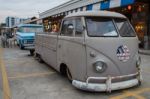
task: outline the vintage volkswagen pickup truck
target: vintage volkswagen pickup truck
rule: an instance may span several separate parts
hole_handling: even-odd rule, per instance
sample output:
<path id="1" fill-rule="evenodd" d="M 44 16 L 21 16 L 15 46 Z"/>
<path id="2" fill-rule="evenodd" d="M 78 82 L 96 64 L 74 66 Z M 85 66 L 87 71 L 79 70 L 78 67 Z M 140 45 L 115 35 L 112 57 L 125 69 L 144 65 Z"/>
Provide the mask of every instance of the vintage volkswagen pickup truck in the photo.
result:
<path id="1" fill-rule="evenodd" d="M 42 60 L 51 66 L 55 69 L 63 74 L 66 74 L 68 78 L 72 83 L 74 87 L 84 90 L 100 92 L 102 91 L 111 92 L 112 90 L 116 90 L 123 89 L 135 86 L 141 84 L 141 76 L 140 69 L 141 61 L 140 57 L 138 53 L 138 39 L 134 30 L 127 18 L 123 15 L 118 13 L 105 11 L 82 11 L 84 12 L 79 12 L 66 16 L 62 21 L 60 31 L 56 33 L 37 34 L 35 38 L 35 53 L 40 62 Z"/>

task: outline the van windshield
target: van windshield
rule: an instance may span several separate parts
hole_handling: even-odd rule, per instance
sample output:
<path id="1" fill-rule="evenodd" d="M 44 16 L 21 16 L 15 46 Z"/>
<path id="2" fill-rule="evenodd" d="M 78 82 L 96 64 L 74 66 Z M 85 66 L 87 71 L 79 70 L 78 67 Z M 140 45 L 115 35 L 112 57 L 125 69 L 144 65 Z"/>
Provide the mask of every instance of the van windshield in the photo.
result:
<path id="1" fill-rule="evenodd" d="M 132 27 L 128 20 L 124 19 L 115 19 L 115 22 L 119 31 L 120 35 L 123 37 L 132 37 L 136 36 L 135 33 L 135 32 Z"/>
<path id="2" fill-rule="evenodd" d="M 115 18 L 114 19 L 112 18 L 96 17 L 86 17 L 86 23 L 87 27 L 88 35 L 94 37 L 114 37 L 118 36 L 118 32 L 119 32 L 119 34 L 123 37 L 131 37 L 135 36 L 135 33 L 132 27 L 128 21 L 127 19 Z M 118 31 L 117 30 L 118 28 Z"/>
<path id="3" fill-rule="evenodd" d="M 18 30 L 18 32 L 27 33 L 31 33 L 42 32 L 42 27 L 20 27 Z"/>
<path id="4" fill-rule="evenodd" d="M 102 36 L 106 37 L 104 36 L 118 36 L 115 26 L 112 19 L 110 18 L 95 17 L 86 17 L 86 22 L 88 34 L 90 36 L 97 37 Z"/>

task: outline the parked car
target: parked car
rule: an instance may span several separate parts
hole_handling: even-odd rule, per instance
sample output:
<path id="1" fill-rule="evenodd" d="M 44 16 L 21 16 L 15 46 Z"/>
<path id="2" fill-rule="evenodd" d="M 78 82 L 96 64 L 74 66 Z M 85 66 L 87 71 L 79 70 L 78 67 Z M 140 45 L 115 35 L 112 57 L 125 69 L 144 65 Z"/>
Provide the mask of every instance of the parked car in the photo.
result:
<path id="1" fill-rule="evenodd" d="M 56 33 L 56 35 L 50 34 L 52 33 L 46 34 L 42 33 L 36 35 L 35 44 L 35 53 L 39 61 L 43 60 L 45 62 L 61 73 L 66 74 L 68 78 L 72 83 L 72 85 L 79 89 L 91 91 L 95 91 L 99 92 L 104 91 L 111 92 L 112 90 L 116 90 L 123 89 L 135 86 L 141 83 L 141 76 L 140 69 L 141 61 L 140 57 L 138 53 L 138 39 L 134 30 L 127 18 L 123 15 L 118 13 L 105 11 L 82 11 L 84 12 L 79 12 L 66 16 L 63 20 L 61 24 L 60 32 Z"/>
<path id="2" fill-rule="evenodd" d="M 43 26 L 42 25 L 32 24 L 21 24 L 17 26 L 18 30 L 17 28 L 16 37 L 17 43 L 20 48 L 21 49 L 25 49 L 23 48 L 34 46 L 35 33 L 36 34 L 38 32 L 42 32 L 43 30 Z"/>

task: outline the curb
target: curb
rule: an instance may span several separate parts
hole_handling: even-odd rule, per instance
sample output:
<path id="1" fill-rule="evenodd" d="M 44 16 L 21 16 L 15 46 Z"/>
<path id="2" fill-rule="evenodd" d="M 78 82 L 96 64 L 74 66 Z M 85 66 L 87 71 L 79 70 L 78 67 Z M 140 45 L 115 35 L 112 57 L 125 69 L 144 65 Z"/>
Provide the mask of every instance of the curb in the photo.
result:
<path id="1" fill-rule="evenodd" d="M 139 50 L 139 53 L 145 55 L 150 55 L 150 50 Z"/>

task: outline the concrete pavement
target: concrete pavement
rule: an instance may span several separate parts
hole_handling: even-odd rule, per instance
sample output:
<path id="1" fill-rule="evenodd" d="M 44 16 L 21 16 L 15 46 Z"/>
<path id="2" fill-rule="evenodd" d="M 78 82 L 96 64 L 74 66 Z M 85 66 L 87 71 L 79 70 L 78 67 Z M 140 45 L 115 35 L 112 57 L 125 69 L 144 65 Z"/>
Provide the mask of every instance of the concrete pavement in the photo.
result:
<path id="1" fill-rule="evenodd" d="M 139 53 L 145 55 L 150 55 L 150 50 L 139 49 Z"/>
<path id="2" fill-rule="evenodd" d="M 6 48 L 4 49 L 3 58 L 4 60 L 9 82 L 10 90 L 12 94 L 12 99 L 150 99 L 150 56 L 146 55 L 141 55 L 142 59 L 142 67 L 143 81 L 141 86 L 140 87 L 136 87 L 123 90 L 115 91 L 110 94 L 106 93 L 99 93 L 87 92 L 79 90 L 73 87 L 66 78 L 62 76 L 57 72 L 54 70 L 49 66 L 45 64 L 38 63 L 33 57 L 29 56 L 29 52 L 24 50 L 20 50 L 20 49 L 16 47 L 14 48 Z"/>

